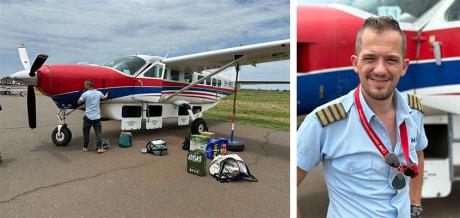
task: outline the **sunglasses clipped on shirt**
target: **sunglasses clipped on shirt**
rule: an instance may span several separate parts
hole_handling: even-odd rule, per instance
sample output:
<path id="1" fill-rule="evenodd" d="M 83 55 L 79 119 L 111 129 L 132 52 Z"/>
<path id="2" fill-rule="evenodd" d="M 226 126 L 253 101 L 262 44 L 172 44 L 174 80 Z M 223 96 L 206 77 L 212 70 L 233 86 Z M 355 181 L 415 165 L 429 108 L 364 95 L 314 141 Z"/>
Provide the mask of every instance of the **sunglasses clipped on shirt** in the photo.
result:
<path id="1" fill-rule="evenodd" d="M 401 165 L 401 163 L 398 157 L 395 153 L 389 153 L 385 156 L 385 160 L 386 164 L 393 168 L 397 170 L 398 172 L 393 178 L 391 184 L 392 188 L 396 189 L 394 190 L 399 190 L 403 189 L 406 185 L 406 179 L 404 175 L 411 177 L 414 177 L 417 173 L 416 168 L 416 164 L 412 163 L 411 163 L 406 167 Z"/>

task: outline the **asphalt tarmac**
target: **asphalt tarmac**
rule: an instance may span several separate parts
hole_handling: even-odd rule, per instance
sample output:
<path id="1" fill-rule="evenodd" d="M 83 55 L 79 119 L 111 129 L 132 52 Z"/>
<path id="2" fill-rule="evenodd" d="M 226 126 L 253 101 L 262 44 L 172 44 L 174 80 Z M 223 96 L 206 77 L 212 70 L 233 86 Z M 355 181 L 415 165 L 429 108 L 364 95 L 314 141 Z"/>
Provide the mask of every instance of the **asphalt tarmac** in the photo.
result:
<path id="1" fill-rule="evenodd" d="M 4 110 L 0 112 L 0 151 L 4 159 L 0 166 L 0 217 L 289 217 L 289 133 L 262 128 L 237 124 L 236 136 L 246 144 L 246 151 L 239 153 L 259 182 L 219 183 L 208 174 L 204 177 L 195 176 L 186 172 L 186 152 L 180 149 L 183 139 L 190 131 L 189 126 L 179 127 L 174 123 L 168 122 L 163 129 L 133 131 L 133 147 L 121 148 L 117 146 L 118 137 L 121 131 L 119 121 L 103 121 L 102 128 L 104 137 L 109 139 L 114 147 L 103 154 L 97 154 L 93 151 L 87 153 L 82 151 L 82 111 L 76 111 L 66 120 L 74 136 L 67 147 L 56 147 L 52 142 L 50 136 L 57 123 L 56 114 L 57 108 L 49 97 L 37 96 L 37 128 L 32 130 L 28 128 L 27 119 L 26 98 L 15 96 L 0 96 L 0 103 Z M 160 138 L 166 141 L 169 155 L 160 157 L 138 152 L 150 139 Z M 230 132 L 230 123 L 207 120 L 211 131 L 222 137 L 227 137 Z M 95 143 L 94 134 L 92 129 L 90 145 Z"/>

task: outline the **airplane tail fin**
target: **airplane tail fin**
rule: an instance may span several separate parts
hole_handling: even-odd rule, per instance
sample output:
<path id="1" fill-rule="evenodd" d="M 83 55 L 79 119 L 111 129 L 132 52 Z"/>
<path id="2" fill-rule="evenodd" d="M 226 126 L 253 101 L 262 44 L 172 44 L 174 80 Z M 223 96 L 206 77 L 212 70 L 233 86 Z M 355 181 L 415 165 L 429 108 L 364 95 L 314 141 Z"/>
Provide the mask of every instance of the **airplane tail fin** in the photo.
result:
<path id="1" fill-rule="evenodd" d="M 17 48 L 19 53 L 19 55 L 21 62 L 23 65 L 25 70 L 31 69 L 30 68 L 30 63 L 26 48 L 25 48 L 24 44 L 19 44 Z"/>

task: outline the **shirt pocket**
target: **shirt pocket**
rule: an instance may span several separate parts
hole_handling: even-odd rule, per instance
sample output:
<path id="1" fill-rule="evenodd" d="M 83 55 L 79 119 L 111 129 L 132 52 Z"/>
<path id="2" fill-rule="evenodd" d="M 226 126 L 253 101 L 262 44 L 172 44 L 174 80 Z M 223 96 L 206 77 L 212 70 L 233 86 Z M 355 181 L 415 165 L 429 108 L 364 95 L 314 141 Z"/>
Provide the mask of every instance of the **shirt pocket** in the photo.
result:
<path id="1" fill-rule="evenodd" d="M 367 155 L 352 155 L 334 159 L 332 161 L 332 166 L 335 170 L 345 174 L 364 175 L 370 175 L 370 174 L 372 170 L 371 158 Z"/>

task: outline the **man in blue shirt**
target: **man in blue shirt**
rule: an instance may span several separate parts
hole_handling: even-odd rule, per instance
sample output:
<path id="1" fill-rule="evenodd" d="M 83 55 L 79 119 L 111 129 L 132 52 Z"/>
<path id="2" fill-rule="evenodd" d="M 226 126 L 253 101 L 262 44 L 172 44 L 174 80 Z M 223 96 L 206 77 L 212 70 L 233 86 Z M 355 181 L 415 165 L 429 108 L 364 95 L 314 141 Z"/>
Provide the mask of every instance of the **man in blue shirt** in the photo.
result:
<path id="1" fill-rule="evenodd" d="M 90 80 L 86 80 L 85 85 L 86 91 L 82 94 L 78 101 L 78 105 L 79 104 L 85 103 L 85 115 L 83 119 L 84 120 L 83 125 L 84 144 L 83 149 L 85 152 L 89 150 L 88 149 L 90 128 L 93 127 L 95 131 L 97 142 L 97 153 L 102 153 L 106 151 L 102 148 L 101 137 L 101 125 L 100 104 L 100 100 L 106 100 L 108 97 L 108 91 L 105 95 L 99 91 L 94 89 L 94 83 Z"/>
<path id="2" fill-rule="evenodd" d="M 423 175 L 423 150 L 428 144 L 423 125 L 423 107 L 418 99 L 412 95 L 403 95 L 395 88 L 401 76 L 405 75 L 409 62 L 405 57 L 406 39 L 397 22 L 390 17 L 372 17 L 367 19 L 357 35 L 355 53 L 351 58 L 354 70 L 360 79 L 360 85 L 348 94 L 317 108 L 307 116 L 298 131 L 297 146 L 297 180 L 299 185 L 308 173 L 322 161 L 325 180 L 328 186 L 329 198 L 328 217 L 402 217 L 421 216 L 421 192 Z M 395 167 L 395 161 L 402 166 L 409 166 L 421 175 L 416 177 L 401 167 Z M 388 153 L 395 155 L 391 163 L 391 158 L 386 157 Z M 403 175 L 412 175 L 412 179 Z"/>

